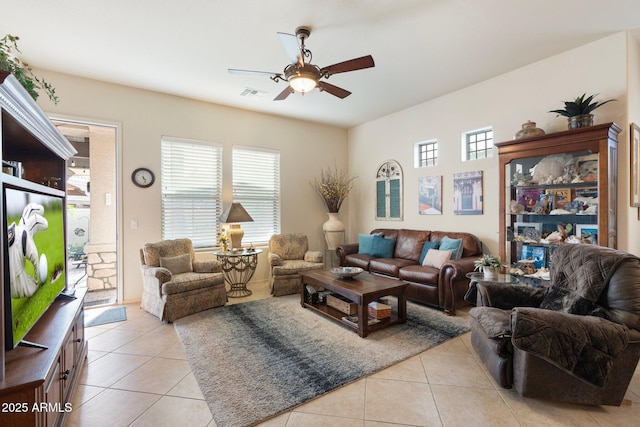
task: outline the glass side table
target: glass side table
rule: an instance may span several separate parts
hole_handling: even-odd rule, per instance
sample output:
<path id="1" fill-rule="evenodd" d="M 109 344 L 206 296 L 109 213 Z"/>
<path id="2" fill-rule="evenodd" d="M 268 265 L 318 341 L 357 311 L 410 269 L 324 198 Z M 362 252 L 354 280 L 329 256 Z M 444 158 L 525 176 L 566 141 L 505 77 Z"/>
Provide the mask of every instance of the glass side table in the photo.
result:
<path id="1" fill-rule="evenodd" d="M 252 294 L 251 290 L 247 289 L 247 284 L 253 275 L 256 269 L 258 260 L 258 255 L 263 251 L 260 249 L 236 251 L 230 250 L 225 252 L 219 251 L 213 253 L 221 263 L 226 282 L 230 285 L 230 289 L 227 293 L 228 297 L 236 298 L 248 296 Z"/>
<path id="2" fill-rule="evenodd" d="M 469 288 L 468 292 L 465 295 L 464 299 L 475 305 L 476 303 L 477 290 L 476 285 L 478 283 L 496 283 L 506 285 L 515 285 L 520 283 L 519 279 L 516 275 L 508 274 L 498 274 L 497 277 L 485 277 L 484 273 L 480 272 L 472 272 L 466 274 L 466 277 L 470 279 Z"/>
<path id="3" fill-rule="evenodd" d="M 490 283 L 513 284 L 518 284 L 520 281 L 516 275 L 508 274 L 498 274 L 497 277 L 493 277 L 489 278 L 485 277 L 484 273 L 480 272 L 472 272 L 466 274 L 466 277 L 470 279 L 471 282 L 478 283 L 482 283 L 486 282 Z"/>

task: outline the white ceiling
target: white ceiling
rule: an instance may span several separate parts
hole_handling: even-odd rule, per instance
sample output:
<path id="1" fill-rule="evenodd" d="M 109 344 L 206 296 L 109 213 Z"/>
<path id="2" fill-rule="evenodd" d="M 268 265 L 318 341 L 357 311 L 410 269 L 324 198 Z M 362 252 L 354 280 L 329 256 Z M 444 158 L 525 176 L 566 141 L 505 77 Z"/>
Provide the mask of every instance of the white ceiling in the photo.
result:
<path id="1" fill-rule="evenodd" d="M 623 30 L 633 30 L 640 26 L 640 0 L 244 0 L 55 0 L 4 1 L 1 7 L 0 36 L 7 33 L 19 36 L 22 59 L 35 67 L 252 110 L 347 127 L 351 127 L 428 100 Z M 354 93 L 343 100 L 316 90 L 303 96 L 295 94 L 282 101 L 271 101 L 287 83 L 274 83 L 267 77 L 227 74 L 228 67 L 281 73 L 289 61 L 276 34 L 280 32 L 292 33 L 302 24 L 313 29 L 306 46 L 313 52 L 313 63 L 320 67 L 369 54 L 373 56 L 376 67 L 332 76 L 329 82 Z M 239 96 L 246 87 L 267 92 L 263 98 L 250 98 Z M 62 104 L 66 94 L 59 92 Z"/>

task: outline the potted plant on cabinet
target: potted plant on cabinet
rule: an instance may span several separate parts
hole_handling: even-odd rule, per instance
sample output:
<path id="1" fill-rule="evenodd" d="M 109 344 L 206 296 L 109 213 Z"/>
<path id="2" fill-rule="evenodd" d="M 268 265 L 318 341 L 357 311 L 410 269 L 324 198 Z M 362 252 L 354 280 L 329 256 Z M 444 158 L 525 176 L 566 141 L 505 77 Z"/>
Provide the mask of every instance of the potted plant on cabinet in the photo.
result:
<path id="1" fill-rule="evenodd" d="M 19 37 L 8 34 L 0 39 L 0 70 L 8 72 L 12 74 L 31 96 L 36 101 L 39 95 L 38 91 L 42 91 L 47 94 L 50 100 L 56 104 L 58 103 L 59 99 L 55 92 L 55 88 L 49 83 L 42 78 L 37 77 L 32 71 L 31 67 L 17 56 L 20 52 L 17 44 Z"/>
<path id="2" fill-rule="evenodd" d="M 500 271 L 502 265 L 500 257 L 495 256 L 490 254 L 483 254 L 482 256 L 474 261 L 474 269 L 477 271 L 482 271 L 485 278 L 491 279 L 493 278 L 497 278 Z"/>
<path id="3" fill-rule="evenodd" d="M 548 112 L 555 113 L 559 116 L 564 116 L 568 118 L 568 128 L 573 129 L 591 126 L 593 125 L 593 116 L 592 111 L 611 101 L 617 101 L 614 99 L 610 99 L 606 101 L 600 102 L 593 101 L 597 94 L 589 96 L 585 100 L 586 93 L 578 97 L 573 101 L 564 101 L 565 107 L 564 109 L 552 110 Z"/>

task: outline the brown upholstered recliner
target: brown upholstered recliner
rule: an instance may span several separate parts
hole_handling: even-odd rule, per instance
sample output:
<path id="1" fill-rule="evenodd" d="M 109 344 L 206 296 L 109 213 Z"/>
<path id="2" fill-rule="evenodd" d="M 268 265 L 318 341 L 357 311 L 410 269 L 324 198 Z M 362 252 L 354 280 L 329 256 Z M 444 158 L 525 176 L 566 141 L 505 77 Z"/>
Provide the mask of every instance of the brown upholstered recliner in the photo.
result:
<path id="1" fill-rule="evenodd" d="M 551 267 L 551 286 L 545 289 L 483 283 L 477 285 L 477 307 L 471 308 L 472 345 L 492 376 L 503 388 L 513 388 L 524 396 L 571 403 L 617 405 L 621 404 L 640 357 L 640 259 L 630 254 L 603 247 L 581 244 L 565 244 L 555 250 Z"/>
<path id="2" fill-rule="evenodd" d="M 222 270 L 218 260 L 196 260 L 193 246 L 190 239 L 176 239 L 146 244 L 140 251 L 140 259 L 143 282 L 143 290 L 141 308 L 155 315 L 161 320 L 171 322 L 182 317 L 226 304 L 227 296 Z"/>

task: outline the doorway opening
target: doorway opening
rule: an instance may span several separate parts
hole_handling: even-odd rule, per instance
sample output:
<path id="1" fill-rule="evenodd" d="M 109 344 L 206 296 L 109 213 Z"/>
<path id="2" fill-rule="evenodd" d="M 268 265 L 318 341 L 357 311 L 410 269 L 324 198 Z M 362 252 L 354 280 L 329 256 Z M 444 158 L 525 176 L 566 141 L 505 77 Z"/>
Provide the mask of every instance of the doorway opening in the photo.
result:
<path id="1" fill-rule="evenodd" d="M 117 220 L 116 193 L 117 189 L 116 170 L 116 127 L 76 121 L 70 121 L 54 119 L 53 123 L 75 148 L 77 152 L 67 163 L 67 180 L 66 184 L 67 200 L 66 218 L 67 226 L 67 285 L 70 289 L 87 288 L 85 307 L 117 303 L 119 294 L 118 271 Z"/>

